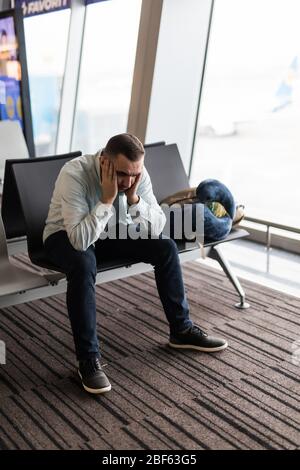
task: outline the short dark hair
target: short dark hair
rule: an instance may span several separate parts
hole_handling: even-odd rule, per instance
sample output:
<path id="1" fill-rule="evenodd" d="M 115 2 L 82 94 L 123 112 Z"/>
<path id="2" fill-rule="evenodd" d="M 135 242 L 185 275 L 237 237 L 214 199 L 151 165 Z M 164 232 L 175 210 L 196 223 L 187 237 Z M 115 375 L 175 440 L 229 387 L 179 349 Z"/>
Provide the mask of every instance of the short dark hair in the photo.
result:
<path id="1" fill-rule="evenodd" d="M 122 133 L 114 136 L 110 138 L 104 150 L 104 152 L 110 156 L 115 156 L 118 154 L 122 154 L 131 161 L 138 161 L 145 153 L 144 147 L 140 140 L 135 136 L 131 134 L 126 133 Z"/>

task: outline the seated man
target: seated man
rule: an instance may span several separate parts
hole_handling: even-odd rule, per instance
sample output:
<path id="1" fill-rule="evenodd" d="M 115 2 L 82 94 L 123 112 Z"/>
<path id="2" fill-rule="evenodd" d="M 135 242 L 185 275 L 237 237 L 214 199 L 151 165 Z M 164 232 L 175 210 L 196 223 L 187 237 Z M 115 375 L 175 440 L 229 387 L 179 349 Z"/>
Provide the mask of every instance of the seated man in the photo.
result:
<path id="1" fill-rule="evenodd" d="M 74 159 L 65 164 L 57 178 L 43 235 L 44 246 L 49 259 L 67 275 L 67 307 L 74 339 L 76 354 L 79 364 L 78 372 L 85 390 L 92 393 L 101 393 L 111 390 L 111 385 L 99 362 L 100 354 L 96 329 L 95 281 L 97 272 L 97 267 L 103 260 L 113 258 L 129 258 L 137 262 L 151 263 L 154 267 L 156 284 L 161 302 L 170 327 L 170 335 L 169 346 L 176 348 L 188 348 L 206 352 L 214 352 L 227 348 L 227 341 L 209 336 L 191 321 L 189 314 L 189 306 L 186 298 L 177 246 L 173 239 L 163 238 L 162 232 L 166 218 L 153 193 L 151 180 L 144 164 L 145 149 L 137 137 L 129 134 L 120 134 L 111 138 L 104 149 L 93 155 L 85 155 Z M 133 237 L 109 236 L 113 224 L 108 223 L 114 218 L 115 227 L 139 227 L 141 235 L 150 230 L 152 237 Z"/>

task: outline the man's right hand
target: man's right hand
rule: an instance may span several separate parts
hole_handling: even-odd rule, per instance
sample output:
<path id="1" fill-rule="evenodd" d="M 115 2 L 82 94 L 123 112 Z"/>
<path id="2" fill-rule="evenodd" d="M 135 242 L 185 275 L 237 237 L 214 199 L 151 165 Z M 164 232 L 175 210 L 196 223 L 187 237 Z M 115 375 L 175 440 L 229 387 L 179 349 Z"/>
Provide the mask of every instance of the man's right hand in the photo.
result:
<path id="1" fill-rule="evenodd" d="M 100 181 L 102 189 L 102 194 L 101 201 L 106 204 L 110 204 L 112 205 L 117 195 L 118 191 L 117 177 L 114 165 L 112 161 L 108 158 L 102 155 L 100 158 L 101 176 Z"/>

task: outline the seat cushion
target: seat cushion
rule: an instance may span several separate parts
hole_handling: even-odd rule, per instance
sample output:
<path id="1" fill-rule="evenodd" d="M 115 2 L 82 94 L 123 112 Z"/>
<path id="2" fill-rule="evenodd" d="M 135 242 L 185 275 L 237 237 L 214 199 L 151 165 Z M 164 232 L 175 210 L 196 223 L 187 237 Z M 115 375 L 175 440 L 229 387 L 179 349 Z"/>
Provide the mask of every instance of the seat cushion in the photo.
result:
<path id="1" fill-rule="evenodd" d="M 113 258 L 110 260 L 101 261 L 101 265 L 98 266 L 97 271 L 99 272 L 117 268 L 129 266 L 137 262 L 135 260 L 127 258 Z M 59 272 L 63 272 L 60 267 L 57 266 L 50 261 L 48 259 L 45 252 L 39 252 L 38 256 L 32 259 L 31 258 L 32 263 L 43 268 Z"/>

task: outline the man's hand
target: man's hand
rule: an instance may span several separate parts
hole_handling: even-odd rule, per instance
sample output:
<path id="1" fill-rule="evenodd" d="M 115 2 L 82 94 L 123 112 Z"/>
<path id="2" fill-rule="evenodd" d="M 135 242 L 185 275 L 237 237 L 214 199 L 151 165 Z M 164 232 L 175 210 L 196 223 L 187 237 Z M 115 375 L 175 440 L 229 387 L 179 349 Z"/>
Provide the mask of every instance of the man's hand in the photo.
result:
<path id="1" fill-rule="evenodd" d="M 135 181 L 133 185 L 125 191 L 125 193 L 127 197 L 127 201 L 129 205 L 135 204 L 139 202 L 139 197 L 136 193 L 138 186 L 140 182 L 142 173 L 141 172 L 138 176 L 137 174 Z"/>
<path id="2" fill-rule="evenodd" d="M 112 161 L 109 158 L 101 156 L 100 159 L 100 181 L 102 188 L 102 197 L 101 199 L 103 203 L 112 205 L 117 195 L 118 191 L 117 177 L 114 165 Z"/>

